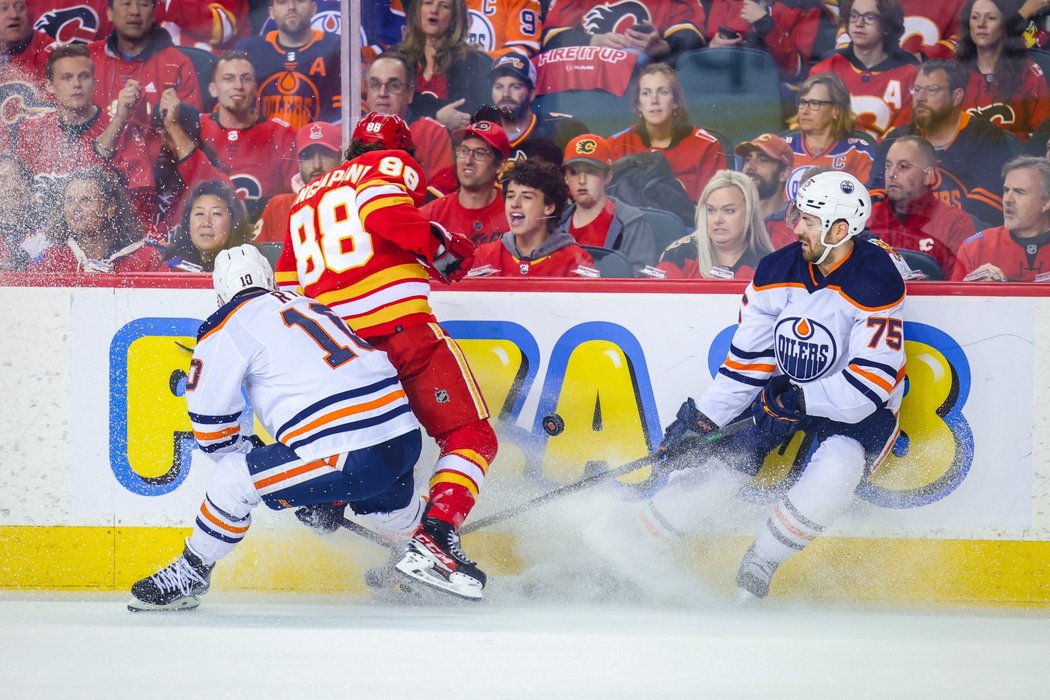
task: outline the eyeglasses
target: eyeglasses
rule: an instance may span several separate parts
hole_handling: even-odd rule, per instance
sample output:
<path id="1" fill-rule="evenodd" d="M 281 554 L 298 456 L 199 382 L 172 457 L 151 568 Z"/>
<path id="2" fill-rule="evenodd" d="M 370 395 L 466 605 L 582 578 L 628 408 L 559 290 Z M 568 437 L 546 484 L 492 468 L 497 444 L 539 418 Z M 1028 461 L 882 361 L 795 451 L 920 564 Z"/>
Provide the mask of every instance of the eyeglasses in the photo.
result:
<path id="1" fill-rule="evenodd" d="M 826 100 L 810 99 L 798 99 L 798 105 L 799 109 L 805 109 L 814 111 L 818 111 L 825 106 L 835 104 L 834 102 Z"/>
<path id="2" fill-rule="evenodd" d="M 852 10 L 849 15 L 849 23 L 858 24 L 862 23 L 870 25 L 879 22 L 880 18 L 879 14 L 874 12 L 860 13 Z"/>
<path id="3" fill-rule="evenodd" d="M 461 145 L 455 149 L 455 154 L 457 158 L 465 160 L 471 155 L 477 162 L 485 162 L 495 157 L 494 151 L 484 148 L 471 148 Z"/>
<path id="4" fill-rule="evenodd" d="M 935 96 L 940 93 L 951 89 L 947 86 L 939 86 L 935 85 L 933 86 L 914 86 L 910 91 L 913 97 L 922 97 L 926 95 Z"/>
<path id="5" fill-rule="evenodd" d="M 402 93 L 408 86 L 408 84 L 398 79 L 393 79 L 384 83 L 374 79 L 367 80 L 367 88 L 369 92 L 379 93 L 384 91 L 390 94 L 396 95 Z"/>

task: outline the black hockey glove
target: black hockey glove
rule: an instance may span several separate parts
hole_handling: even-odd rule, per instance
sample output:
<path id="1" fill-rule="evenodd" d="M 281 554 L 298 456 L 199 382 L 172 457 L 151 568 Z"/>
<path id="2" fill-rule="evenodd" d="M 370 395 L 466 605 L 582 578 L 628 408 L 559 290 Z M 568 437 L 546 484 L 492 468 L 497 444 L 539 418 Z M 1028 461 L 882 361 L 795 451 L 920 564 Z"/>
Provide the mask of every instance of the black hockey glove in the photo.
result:
<path id="1" fill-rule="evenodd" d="M 682 404 L 677 413 L 676 418 L 665 430 L 663 439 L 656 453 L 666 459 L 679 456 L 692 450 L 704 443 L 704 438 L 713 433 L 718 431 L 719 427 L 709 418 L 698 410 L 693 399 L 689 398 Z"/>
<path id="2" fill-rule="evenodd" d="M 301 507 L 295 511 L 296 517 L 303 523 L 321 535 L 332 534 L 338 530 L 347 504 L 343 502 L 328 504 L 319 504 Z"/>
<path id="3" fill-rule="evenodd" d="M 799 429 L 801 420 L 806 417 L 803 392 L 801 388 L 791 383 L 790 378 L 785 375 L 779 375 L 768 382 L 761 392 L 758 400 L 752 407 L 756 429 L 786 441 Z"/>

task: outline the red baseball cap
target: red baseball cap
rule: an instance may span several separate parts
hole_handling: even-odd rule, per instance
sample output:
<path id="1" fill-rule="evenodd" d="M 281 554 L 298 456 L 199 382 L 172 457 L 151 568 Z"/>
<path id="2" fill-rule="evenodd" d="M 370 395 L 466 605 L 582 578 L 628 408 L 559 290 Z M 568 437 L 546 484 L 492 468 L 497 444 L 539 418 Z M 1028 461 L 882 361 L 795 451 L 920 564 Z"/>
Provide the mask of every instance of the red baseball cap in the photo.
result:
<path id="1" fill-rule="evenodd" d="M 478 121 L 466 127 L 455 130 L 452 135 L 452 144 L 457 145 L 467 138 L 472 137 L 480 139 L 489 145 L 505 160 L 510 154 L 510 143 L 505 131 L 500 125 L 490 121 Z"/>
<path id="2" fill-rule="evenodd" d="M 770 158 L 784 163 L 790 169 L 794 163 L 794 154 L 790 146 L 783 138 L 771 133 L 765 133 L 749 141 L 742 142 L 734 149 L 735 155 L 746 156 L 754 150 L 760 150 Z"/>
<path id="3" fill-rule="evenodd" d="M 563 166 L 567 166 L 576 163 L 587 163 L 605 169 L 612 169 L 611 147 L 603 137 L 593 134 L 583 134 L 574 138 L 567 144 L 564 155 Z"/>
<path id="4" fill-rule="evenodd" d="M 342 151 L 341 142 L 342 130 L 340 125 L 323 122 L 313 122 L 300 127 L 296 134 L 296 156 L 300 155 L 308 148 L 315 145 L 320 145 L 338 153 Z"/>

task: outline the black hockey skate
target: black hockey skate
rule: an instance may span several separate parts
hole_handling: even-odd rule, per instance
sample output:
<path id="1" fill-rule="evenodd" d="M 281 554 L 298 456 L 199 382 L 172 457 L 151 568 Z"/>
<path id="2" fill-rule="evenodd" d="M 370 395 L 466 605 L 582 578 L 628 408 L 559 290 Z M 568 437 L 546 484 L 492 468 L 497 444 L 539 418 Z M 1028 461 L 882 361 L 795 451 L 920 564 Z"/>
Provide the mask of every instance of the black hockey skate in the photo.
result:
<path id="1" fill-rule="evenodd" d="M 418 530 L 409 543 L 407 552 L 396 567 L 402 574 L 457 596 L 471 600 L 480 600 L 487 576 L 462 551 L 458 534 L 450 524 L 433 518 L 424 518 Z"/>
<path id="2" fill-rule="evenodd" d="M 155 574 L 135 583 L 131 590 L 133 597 L 128 606 L 129 611 L 169 611 L 186 610 L 196 608 L 200 603 L 199 596 L 209 591 L 211 571 L 214 565 L 206 565 L 191 549 L 187 543 L 182 556 L 166 567 Z"/>
<path id="3" fill-rule="evenodd" d="M 771 578 L 780 564 L 762 559 L 755 554 L 753 545 L 746 551 L 737 574 L 736 584 L 738 588 L 738 601 L 743 602 L 757 598 L 763 598 L 768 595 Z"/>

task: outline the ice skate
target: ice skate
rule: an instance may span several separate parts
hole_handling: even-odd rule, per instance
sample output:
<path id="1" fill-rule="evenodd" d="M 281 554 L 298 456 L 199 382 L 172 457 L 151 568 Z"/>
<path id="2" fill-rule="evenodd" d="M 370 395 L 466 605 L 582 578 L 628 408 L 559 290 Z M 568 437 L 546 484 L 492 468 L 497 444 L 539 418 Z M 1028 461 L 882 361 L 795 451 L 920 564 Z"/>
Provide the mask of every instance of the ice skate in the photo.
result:
<path id="1" fill-rule="evenodd" d="M 736 584 L 738 588 L 738 602 L 743 603 L 768 596 L 771 578 L 780 564 L 767 561 L 757 556 L 753 545 L 746 551 L 737 574 Z"/>
<path id="2" fill-rule="evenodd" d="M 127 604 L 130 611 L 168 611 L 187 610 L 195 608 L 201 603 L 199 597 L 209 590 L 211 572 L 214 565 L 206 565 L 192 550 L 187 542 L 182 555 L 171 564 L 153 575 L 136 582 L 132 588 L 133 599 Z"/>
<path id="3" fill-rule="evenodd" d="M 448 523 L 432 518 L 425 518 L 409 543 L 407 552 L 395 568 L 402 574 L 454 595 L 471 600 L 480 600 L 486 580 L 485 574 L 462 551 L 458 534 Z"/>

